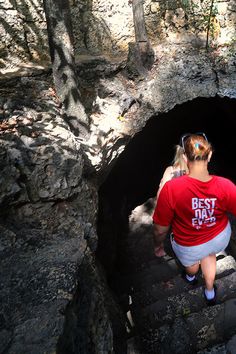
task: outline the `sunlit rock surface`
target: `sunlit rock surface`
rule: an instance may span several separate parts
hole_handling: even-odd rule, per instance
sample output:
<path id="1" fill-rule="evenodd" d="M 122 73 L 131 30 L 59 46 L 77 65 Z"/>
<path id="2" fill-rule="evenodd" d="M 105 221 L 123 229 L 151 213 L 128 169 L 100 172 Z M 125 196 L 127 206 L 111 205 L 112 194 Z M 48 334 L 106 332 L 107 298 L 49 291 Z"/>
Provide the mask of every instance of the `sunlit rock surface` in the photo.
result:
<path id="1" fill-rule="evenodd" d="M 95 187 L 84 177 L 85 167 L 80 144 L 70 131 L 61 117 L 61 108 L 50 82 L 47 77 L 40 77 L 11 79 L 1 88 L 1 107 L 2 119 L 0 123 L 0 164 L 1 170 L 0 203 L 1 207 L 0 220 L 1 287 L 0 296 L 1 300 L 0 321 L 1 352 L 12 354 L 25 353 L 54 353 L 59 339 L 65 329 L 65 316 L 70 317 L 67 312 L 67 304 L 72 302 L 71 308 L 78 317 L 81 310 L 72 304 L 80 281 L 78 270 L 87 263 L 91 266 L 94 261 L 92 256 L 96 246 L 95 224 L 97 208 L 97 195 Z M 107 309 L 103 309 L 104 316 L 100 320 L 101 331 L 94 336 L 91 326 L 84 327 L 90 334 L 90 339 L 98 347 L 110 349 L 113 345 L 110 320 L 106 314 Z M 90 295 L 87 305 L 105 302 L 105 283 L 99 285 L 99 275 L 97 271 L 92 284 L 89 273 L 83 274 L 85 283 L 90 284 L 86 289 L 80 284 L 81 290 L 85 297 L 87 291 Z M 95 311 L 91 318 L 96 318 L 99 312 Z M 86 340 L 81 346 L 82 351 L 86 346 Z M 73 320 L 69 325 L 73 328 Z"/>

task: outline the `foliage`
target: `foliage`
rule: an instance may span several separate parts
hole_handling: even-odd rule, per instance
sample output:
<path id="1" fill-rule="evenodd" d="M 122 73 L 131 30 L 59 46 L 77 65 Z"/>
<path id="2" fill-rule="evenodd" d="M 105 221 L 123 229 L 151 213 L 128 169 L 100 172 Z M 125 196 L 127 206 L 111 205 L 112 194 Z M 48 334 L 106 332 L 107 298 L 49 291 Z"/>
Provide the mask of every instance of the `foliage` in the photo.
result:
<path id="1" fill-rule="evenodd" d="M 217 15 L 218 11 L 214 0 L 181 0 L 181 5 L 185 12 L 188 20 L 188 25 L 195 29 L 196 32 L 200 32 L 205 31 L 206 33 L 206 49 L 208 49 L 210 39 L 215 39 L 219 35 L 220 31 L 220 25 L 217 19 Z"/>

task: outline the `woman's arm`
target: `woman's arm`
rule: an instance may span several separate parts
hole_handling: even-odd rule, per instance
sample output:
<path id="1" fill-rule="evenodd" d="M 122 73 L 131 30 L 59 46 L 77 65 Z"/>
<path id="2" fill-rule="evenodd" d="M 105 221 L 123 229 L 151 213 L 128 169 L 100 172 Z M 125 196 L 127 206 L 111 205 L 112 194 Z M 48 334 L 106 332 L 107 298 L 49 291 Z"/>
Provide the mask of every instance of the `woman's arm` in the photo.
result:
<path id="1" fill-rule="evenodd" d="M 170 226 L 162 226 L 154 223 L 153 226 L 153 232 L 154 248 L 154 252 L 157 257 L 161 257 L 166 255 L 165 251 L 164 250 L 164 241 L 167 234 L 170 228 Z"/>
<path id="2" fill-rule="evenodd" d="M 159 185 L 159 188 L 157 193 L 157 197 L 158 199 L 161 190 L 167 181 L 171 180 L 173 176 L 172 175 L 172 168 L 173 170 L 172 166 L 168 166 L 164 172 L 163 176 Z"/>

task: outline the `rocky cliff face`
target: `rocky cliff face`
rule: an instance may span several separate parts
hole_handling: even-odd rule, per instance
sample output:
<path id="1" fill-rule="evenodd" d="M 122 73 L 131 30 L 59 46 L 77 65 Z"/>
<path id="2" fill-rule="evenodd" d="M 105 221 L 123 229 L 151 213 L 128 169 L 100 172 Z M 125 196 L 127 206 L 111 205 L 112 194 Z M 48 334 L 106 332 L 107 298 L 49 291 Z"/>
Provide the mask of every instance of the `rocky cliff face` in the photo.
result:
<path id="1" fill-rule="evenodd" d="M 104 166 L 111 167 L 114 161 L 124 149 L 130 138 L 140 131 L 151 117 L 158 117 L 163 113 L 168 112 L 176 106 L 192 100 L 198 97 L 221 97 L 236 98 L 235 82 L 236 78 L 236 52 L 224 47 L 209 52 L 204 49 L 193 48 L 191 43 L 184 43 L 165 47 L 161 45 L 154 47 L 155 59 L 152 69 L 143 76 L 135 79 L 130 79 L 126 69 L 114 76 L 107 78 L 104 71 L 108 68 L 107 61 L 103 63 L 103 70 L 101 78 L 93 80 L 93 90 L 89 93 L 94 97 L 93 105 L 96 109 L 90 115 L 92 123 L 91 128 L 91 135 L 86 146 L 87 154 L 93 165 L 101 176 L 101 182 L 104 178 Z M 85 70 L 81 75 L 87 75 Z"/>
<path id="2" fill-rule="evenodd" d="M 215 0 L 212 7 L 212 0 L 199 1 L 201 0 L 188 1 L 144 0 L 143 4 L 147 34 L 153 46 L 162 43 L 166 46 L 186 42 L 197 48 L 202 48 L 206 46 L 213 47 L 221 45 L 231 46 L 235 41 L 236 6 L 234 0 Z M 132 6 L 132 1 L 124 0 L 116 1 L 108 0 L 70 1 L 72 19 L 75 41 L 75 55 L 106 55 L 114 57 L 127 56 L 130 42 L 134 42 L 134 28 Z M 0 34 L 3 39 L 0 46 L 0 67 L 3 72 L 10 69 L 14 70 L 16 66 L 24 66 L 31 62 L 43 65 L 49 63 L 46 24 L 42 0 L 20 2 L 7 0 L 0 0 L 0 10 L 1 20 Z"/>
<path id="3" fill-rule="evenodd" d="M 236 98 L 236 62 L 234 37 L 235 33 L 236 13 L 234 1 L 217 1 L 220 29 L 214 21 L 215 34 L 211 34 L 211 50 L 206 50 L 206 28 L 195 34 L 189 14 L 195 11 L 200 19 L 202 15 L 201 8 L 176 8 L 176 1 L 168 2 L 168 10 L 165 1 L 145 1 L 145 11 L 149 35 L 153 33 L 154 64 L 151 70 L 135 77 L 135 67 L 126 63 L 123 54 L 127 54 L 128 43 L 133 40 L 132 10 L 128 2 L 100 1 L 73 4 L 72 12 L 83 18 L 75 28 L 77 53 L 77 67 L 80 80 L 82 99 L 91 120 L 90 138 L 85 142 L 74 137 L 63 119 L 63 110 L 55 94 L 50 71 L 31 69 L 28 61 L 41 64 L 48 60 L 42 4 L 36 2 L 35 15 L 30 18 L 31 10 L 26 16 L 23 5 L 0 0 L 1 10 L 7 20 L 0 34 L 6 39 L 1 48 L 0 149 L 1 182 L 0 189 L 0 212 L 1 292 L 0 332 L 1 352 L 11 354 L 54 353 L 58 344 L 58 353 L 78 353 L 125 352 L 124 318 L 111 296 L 101 272 L 95 261 L 94 254 L 97 245 L 96 224 L 98 203 L 97 198 L 98 187 L 105 181 L 115 162 L 130 140 L 145 127 L 150 118 L 160 119 L 162 113 L 171 111 L 175 106 L 199 97 L 221 97 Z M 30 1 L 23 4 L 30 7 Z M 100 25 L 102 30 L 95 32 Z"/>
<path id="4" fill-rule="evenodd" d="M 72 134 L 62 118 L 62 108 L 53 89 L 50 73 L 32 71 L 18 77 L 10 77 L 1 82 L 1 153 L 0 157 L 1 171 L 1 239 L 0 243 L 1 261 L 1 340 L 3 350 L 10 354 L 22 352 L 27 353 L 53 353 L 58 344 L 60 353 L 96 352 L 99 347 L 104 353 L 119 348 L 124 351 L 125 323 L 122 313 L 114 302 L 93 256 L 97 245 L 96 227 L 97 209 L 97 189 L 106 178 L 114 163 L 134 135 L 143 129 L 149 118 L 171 110 L 174 106 L 199 97 L 212 97 L 216 95 L 236 98 L 235 85 L 236 75 L 234 55 L 223 53 L 192 52 L 189 46 L 183 47 L 173 46 L 171 50 L 155 47 L 156 61 L 151 71 L 146 76 L 131 80 L 122 60 L 114 63 L 103 59 L 87 58 L 77 66 L 81 81 L 81 94 L 91 119 L 91 135 L 88 141 L 82 142 Z M 112 239 L 113 235 L 108 231 L 108 236 Z"/>
<path id="5" fill-rule="evenodd" d="M 1 176 L 0 198 L 1 210 L 0 216 L 1 290 L 1 326 L 0 331 L 1 353 L 54 353 L 64 326 L 64 317 L 68 317 L 66 306 L 74 298 L 79 287 L 84 296 L 91 296 L 87 300 L 87 307 L 82 308 L 70 307 L 70 311 L 76 311 L 75 316 L 89 308 L 91 303 L 100 302 L 100 310 L 103 315 L 99 318 L 101 329 L 99 334 L 90 333 L 90 340 L 96 348 L 112 348 L 112 333 L 107 312 L 102 306 L 104 302 L 105 285 L 99 284 L 100 275 L 95 269 L 80 277 L 78 271 L 82 272 L 83 267 L 92 270 L 94 261 L 92 255 L 96 247 L 95 224 L 97 209 L 97 195 L 95 185 L 85 178 L 84 160 L 80 145 L 61 118 L 61 108 L 47 75 L 38 76 L 16 78 L 5 81 L 1 86 L 1 152 L 0 156 Z M 96 323 L 98 311 L 91 311 L 89 317 L 92 322 Z M 80 344 L 81 351 L 88 344 Z M 69 327 L 73 327 L 72 320 Z M 67 342 L 63 338 L 63 345 Z"/>

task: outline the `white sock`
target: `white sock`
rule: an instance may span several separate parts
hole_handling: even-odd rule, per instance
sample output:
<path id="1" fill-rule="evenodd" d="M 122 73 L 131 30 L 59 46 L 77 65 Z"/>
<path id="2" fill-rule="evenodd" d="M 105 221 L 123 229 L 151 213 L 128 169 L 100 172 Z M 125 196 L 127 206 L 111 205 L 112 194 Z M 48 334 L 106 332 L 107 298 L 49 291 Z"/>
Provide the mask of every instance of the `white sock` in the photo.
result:
<path id="1" fill-rule="evenodd" d="M 215 291 L 214 288 L 211 290 L 205 289 L 205 294 L 207 299 L 209 300 L 213 299 L 215 295 Z"/>
<path id="2" fill-rule="evenodd" d="M 186 275 L 186 279 L 189 281 L 193 281 L 195 279 L 195 275 L 191 276 L 187 274 Z"/>

